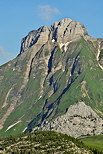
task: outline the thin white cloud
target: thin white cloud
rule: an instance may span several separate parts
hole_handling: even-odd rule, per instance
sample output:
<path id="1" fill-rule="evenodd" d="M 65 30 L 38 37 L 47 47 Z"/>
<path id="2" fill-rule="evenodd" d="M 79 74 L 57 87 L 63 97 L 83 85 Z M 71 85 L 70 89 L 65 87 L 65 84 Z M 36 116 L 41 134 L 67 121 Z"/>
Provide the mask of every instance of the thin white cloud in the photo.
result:
<path id="1" fill-rule="evenodd" d="M 10 55 L 8 55 L 10 54 L 6 52 L 3 47 L 0 47 L 0 54 L 3 58 L 8 59 Z"/>
<path id="2" fill-rule="evenodd" d="M 56 8 L 49 5 L 41 5 L 37 8 L 39 8 L 40 15 L 42 18 L 43 19 L 47 21 L 48 21 L 55 15 L 61 14 L 60 13 L 59 9 Z"/>

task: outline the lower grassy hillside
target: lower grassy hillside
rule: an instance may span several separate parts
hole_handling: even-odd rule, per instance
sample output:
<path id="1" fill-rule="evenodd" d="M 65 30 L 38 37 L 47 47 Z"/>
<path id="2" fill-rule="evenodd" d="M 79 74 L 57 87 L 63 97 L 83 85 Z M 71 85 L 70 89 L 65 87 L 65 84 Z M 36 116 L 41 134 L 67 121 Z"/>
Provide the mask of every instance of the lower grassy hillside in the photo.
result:
<path id="1" fill-rule="evenodd" d="M 12 154 L 10 153 L 17 154 L 75 154 L 93 154 L 93 152 L 87 148 L 86 148 L 82 142 L 75 139 L 66 135 L 65 135 L 58 133 L 50 131 L 38 131 L 33 133 L 22 135 L 11 137 L 4 138 L 0 139 L 0 154 Z"/>
<path id="2" fill-rule="evenodd" d="M 89 147 L 93 149 L 96 149 L 102 153 L 103 153 L 103 135 L 98 135 L 100 136 L 93 136 L 81 139 L 81 142 L 82 140 L 84 144 Z"/>

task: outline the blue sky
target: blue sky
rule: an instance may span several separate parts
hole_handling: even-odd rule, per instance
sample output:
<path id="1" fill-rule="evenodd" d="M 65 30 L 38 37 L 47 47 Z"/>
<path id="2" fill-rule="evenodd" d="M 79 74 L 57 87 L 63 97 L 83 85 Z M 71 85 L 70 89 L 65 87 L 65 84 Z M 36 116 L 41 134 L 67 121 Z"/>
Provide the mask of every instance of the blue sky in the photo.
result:
<path id="1" fill-rule="evenodd" d="M 19 55 L 20 49 L 21 39 L 28 34 L 28 32 L 32 30 L 37 29 L 41 26 L 44 25 L 50 26 L 53 22 L 58 21 L 59 21 L 64 18 L 68 18 L 68 17 L 74 20 L 76 20 L 85 25 L 85 26 L 88 30 L 89 34 L 94 37 L 103 37 L 103 0 L 0 0 L 0 65 L 1 65 L 17 56 L 18 53 Z"/>

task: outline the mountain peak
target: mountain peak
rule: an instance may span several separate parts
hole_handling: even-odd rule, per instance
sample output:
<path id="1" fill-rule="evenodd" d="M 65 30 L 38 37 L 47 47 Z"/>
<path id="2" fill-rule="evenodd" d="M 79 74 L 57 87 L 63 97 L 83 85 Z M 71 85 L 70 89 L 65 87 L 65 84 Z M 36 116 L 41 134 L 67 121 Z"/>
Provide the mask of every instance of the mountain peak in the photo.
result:
<path id="1" fill-rule="evenodd" d="M 103 121 L 101 117 L 103 118 L 103 55 L 103 40 L 99 38 L 100 39 L 95 39 L 89 36 L 84 26 L 77 21 L 67 18 L 55 23 L 50 27 L 43 26 L 36 30 L 31 31 L 22 41 L 21 51 L 21 55 L 17 56 L 15 59 L 0 67 L 0 125 L 0 136 L 4 136 L 16 134 L 24 132 L 29 132 L 38 128 L 42 129 L 42 125 L 45 129 L 53 130 L 64 133 L 75 137 L 79 137 L 87 135 L 94 135 L 103 134 Z"/>
<path id="2" fill-rule="evenodd" d="M 54 24 L 50 26 L 56 28 L 58 28 L 56 27 L 63 25 L 61 24 L 68 25 L 72 20 L 69 18 L 65 18 L 63 19 L 59 22 L 54 22 Z"/>
<path id="3" fill-rule="evenodd" d="M 83 24 L 81 24 L 78 22 L 74 20 L 69 19 L 71 18 L 66 18 L 64 19 L 63 19 L 59 22 L 55 22 L 51 27 L 43 26 L 41 27 L 37 30 L 31 31 L 26 37 L 22 39 L 21 47 L 21 51 L 20 53 L 24 52 L 24 51 L 30 47 L 35 44 L 43 45 L 49 40 L 53 40 L 59 43 L 66 43 L 74 39 L 80 38 L 82 36 L 88 35 L 88 33 L 86 29 Z"/>
<path id="4" fill-rule="evenodd" d="M 50 26 L 54 28 L 52 29 L 53 33 L 53 36 L 56 41 L 60 43 L 68 43 L 66 42 L 73 40 L 71 39 L 75 39 L 81 36 L 88 35 L 88 33 L 86 29 L 83 24 L 81 24 L 78 22 L 74 20 L 71 20 L 70 18 L 66 18 L 62 20 L 57 24 L 57 22 L 52 26 Z"/>

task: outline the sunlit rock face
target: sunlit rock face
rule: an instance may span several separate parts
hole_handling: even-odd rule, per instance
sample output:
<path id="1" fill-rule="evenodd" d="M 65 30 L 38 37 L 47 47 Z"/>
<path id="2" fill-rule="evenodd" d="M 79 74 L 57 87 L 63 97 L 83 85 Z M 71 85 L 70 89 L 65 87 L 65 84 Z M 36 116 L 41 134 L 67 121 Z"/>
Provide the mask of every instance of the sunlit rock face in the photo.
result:
<path id="1" fill-rule="evenodd" d="M 81 36 L 88 35 L 86 28 L 83 26 L 85 25 L 83 25 L 78 22 L 74 20 L 72 20 L 68 18 L 66 18 L 59 22 L 56 22 L 50 27 L 49 28 L 45 26 L 41 27 L 37 30 L 31 31 L 26 37 L 22 39 L 21 52 L 23 52 L 28 48 L 35 44 L 35 43 L 38 44 L 42 44 L 42 45 L 46 43 L 49 40 L 53 40 L 59 43 L 67 43 L 67 42 L 77 38 Z"/>

